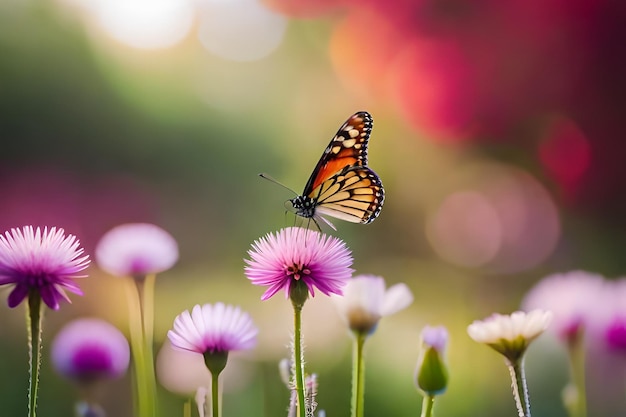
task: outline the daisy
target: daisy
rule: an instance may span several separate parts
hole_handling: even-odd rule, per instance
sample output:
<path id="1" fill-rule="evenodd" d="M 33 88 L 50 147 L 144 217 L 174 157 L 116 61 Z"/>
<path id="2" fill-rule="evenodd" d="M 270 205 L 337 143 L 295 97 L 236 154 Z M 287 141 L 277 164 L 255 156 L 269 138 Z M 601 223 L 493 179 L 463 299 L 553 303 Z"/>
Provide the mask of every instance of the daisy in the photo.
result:
<path id="1" fill-rule="evenodd" d="M 77 238 L 72 235 L 66 236 L 63 229 L 54 227 L 41 229 L 30 226 L 26 226 L 21 229 L 12 229 L 4 234 L 0 234 L 0 285 L 10 285 L 14 286 L 8 298 L 8 306 L 13 308 L 20 304 L 29 294 L 37 294 L 48 307 L 54 310 L 59 310 L 61 300 L 70 301 L 65 290 L 82 296 L 82 292 L 73 280 L 87 276 L 78 274 L 89 266 L 89 258 L 81 247 Z"/>
<path id="2" fill-rule="evenodd" d="M 168 331 L 168 337 L 173 347 L 202 355 L 206 366 L 211 374 L 211 380 L 212 416 L 220 417 L 219 394 L 218 377 L 225 367 L 227 362 L 229 352 L 234 351 L 251 349 L 255 346 L 258 330 L 248 313 L 235 306 L 218 303 L 214 304 L 195 305 L 191 312 L 185 311 L 175 318 L 172 330 Z"/>
<path id="3" fill-rule="evenodd" d="M 26 226 L 21 229 L 13 229 L 0 236 L 0 285 L 12 285 L 13 288 L 8 298 L 8 306 L 14 308 L 27 298 L 27 328 L 29 344 L 29 394 L 28 413 L 29 417 L 35 417 L 37 404 L 41 355 L 43 315 L 43 303 L 53 310 L 59 310 L 61 300 L 69 301 L 66 290 L 76 294 L 83 295 L 73 279 L 86 277 L 78 273 L 89 266 L 89 261 L 75 236 L 71 235 L 66 236 L 63 229 L 51 228 L 35 229 L 31 226 Z"/>
<path id="4" fill-rule="evenodd" d="M 552 312 L 536 309 L 528 313 L 517 311 L 509 315 L 494 314 L 483 321 L 475 321 L 466 329 L 471 338 L 480 343 L 484 343 L 503 355 L 506 359 L 506 363 L 511 377 L 514 400 L 520 417 L 530 417 L 530 403 L 525 375 L 523 358 L 529 344 L 547 329 L 552 319 Z"/>
<path id="5" fill-rule="evenodd" d="M 598 302 L 602 295 L 605 281 L 604 277 L 598 274 L 582 271 L 569 271 L 571 272 L 553 274 L 544 278 L 528 291 L 522 302 L 523 309 L 527 311 L 538 309 L 550 310 L 554 314 L 550 330 L 563 342 L 570 344 L 576 343 L 594 311 L 598 309 Z"/>
<path id="6" fill-rule="evenodd" d="M 279 231 L 275 234 L 270 233 L 254 242 L 248 253 L 251 259 L 246 260 L 245 274 L 253 284 L 269 287 L 260 299 L 267 300 L 282 289 L 288 297 L 292 296 L 291 292 L 298 283 L 304 284 L 309 293 L 313 298 L 316 288 L 325 295 L 336 294 L 342 295 L 342 289 L 348 281 L 353 271 L 350 267 L 352 263 L 352 256 L 344 242 L 339 239 L 310 230 L 296 227 L 290 227 Z"/>
<path id="7" fill-rule="evenodd" d="M 222 353 L 231 351 L 252 349 L 255 345 L 258 331 L 249 315 L 238 307 L 221 303 L 213 304 L 196 305 L 191 312 L 185 311 L 175 318 L 172 330 L 168 331 L 168 337 L 173 346 L 185 350 L 202 354 Z"/>
<path id="8" fill-rule="evenodd" d="M 120 225 L 110 230 L 101 238 L 96 247 L 95 254 L 96 260 L 100 268 L 116 276 L 142 277 L 151 274 L 155 274 L 169 269 L 177 262 L 179 254 L 177 243 L 169 233 L 155 225 L 147 223 L 134 223 Z"/>
<path id="9" fill-rule="evenodd" d="M 552 319 L 552 314 L 550 311 L 538 310 L 534 310 L 528 313 L 518 311 L 508 315 L 495 314 L 482 321 L 475 321 L 468 327 L 467 331 L 471 338 L 477 342 L 486 344 L 503 355 L 512 362 L 516 362 L 522 357 L 530 343 L 547 329 Z"/>
<path id="10" fill-rule="evenodd" d="M 139 414 L 148 416 L 156 414 L 156 381 L 153 354 L 154 291 L 156 274 L 171 268 L 177 262 L 179 254 L 177 243 L 170 234 L 158 226 L 147 223 L 131 223 L 117 226 L 106 233 L 97 244 L 95 254 L 96 260 L 100 268 L 113 275 L 125 278 L 124 284 L 126 288 L 129 311 L 129 322 L 131 343 Z"/>
<path id="11" fill-rule="evenodd" d="M 347 323 L 351 330 L 361 332 L 370 333 L 374 331 L 379 321 L 383 317 L 391 315 L 409 306 L 413 300 L 413 296 L 409 288 L 403 283 L 396 284 L 386 289 L 384 278 L 371 275 L 358 275 L 348 281 L 343 290 L 343 296 L 332 295 L 332 299 L 342 319 Z"/>

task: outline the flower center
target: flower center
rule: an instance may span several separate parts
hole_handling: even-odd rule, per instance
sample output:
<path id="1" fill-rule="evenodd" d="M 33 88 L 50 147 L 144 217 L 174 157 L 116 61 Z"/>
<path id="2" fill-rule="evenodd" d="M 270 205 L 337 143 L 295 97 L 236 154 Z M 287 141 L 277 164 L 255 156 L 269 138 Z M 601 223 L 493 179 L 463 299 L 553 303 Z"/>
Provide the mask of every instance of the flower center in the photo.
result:
<path id="1" fill-rule="evenodd" d="M 28 275 L 26 279 L 26 283 L 29 287 L 34 288 L 40 288 L 48 284 L 52 281 L 50 275 L 46 273 L 40 272 L 32 273 Z"/>
<path id="2" fill-rule="evenodd" d="M 286 272 L 287 276 L 294 276 L 292 277 L 296 280 L 300 280 L 301 279 L 303 275 L 310 275 L 311 272 L 309 268 L 308 268 L 302 264 L 293 264 L 291 265 L 287 265 L 286 268 Z"/>

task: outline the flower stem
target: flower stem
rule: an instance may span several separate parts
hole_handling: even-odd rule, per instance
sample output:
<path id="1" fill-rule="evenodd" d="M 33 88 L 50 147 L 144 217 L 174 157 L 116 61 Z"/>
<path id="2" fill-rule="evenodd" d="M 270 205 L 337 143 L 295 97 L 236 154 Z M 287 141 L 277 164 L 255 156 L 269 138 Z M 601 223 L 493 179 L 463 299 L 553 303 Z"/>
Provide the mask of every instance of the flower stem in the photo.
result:
<path id="1" fill-rule="evenodd" d="M 523 357 L 521 360 L 514 362 L 507 362 L 508 369 L 511 377 L 513 394 L 519 417 L 531 417 L 530 408 L 530 404 L 523 363 Z"/>
<path id="2" fill-rule="evenodd" d="M 129 324 L 131 351 L 134 371 L 136 402 L 136 414 L 140 417 L 153 417 L 154 413 L 153 402 L 147 379 L 145 348 L 141 309 L 141 287 L 135 280 L 129 279 L 126 283 L 126 288 L 127 300 L 129 308 Z"/>
<path id="3" fill-rule="evenodd" d="M 568 354 L 570 370 L 571 380 L 572 385 L 575 391 L 575 403 L 568 408 L 571 417 L 587 417 L 585 373 L 585 352 L 581 345 L 579 338 L 577 341 L 568 344 Z"/>
<path id="4" fill-rule="evenodd" d="M 294 357 L 295 371 L 296 387 L 298 402 L 297 401 L 298 417 L 306 417 L 306 409 L 304 389 L 305 380 L 304 379 L 304 367 L 302 351 L 301 320 L 302 306 L 294 304 Z"/>
<path id="5" fill-rule="evenodd" d="M 191 399 L 186 399 L 188 400 L 183 403 L 183 417 L 191 417 Z"/>
<path id="6" fill-rule="evenodd" d="M 432 417 L 432 413 L 434 404 L 435 396 L 431 395 L 425 395 L 423 399 L 421 417 Z"/>
<path id="7" fill-rule="evenodd" d="M 363 350 L 367 335 L 365 333 L 358 331 L 354 332 L 355 337 L 353 347 L 353 364 L 352 387 L 351 412 L 352 417 L 363 417 L 364 413 L 364 359 Z"/>
<path id="8" fill-rule="evenodd" d="M 29 392 L 28 417 L 36 417 L 36 412 L 37 400 L 39 381 L 39 375 L 41 360 L 42 331 L 43 307 L 41 303 L 41 297 L 39 293 L 35 291 L 30 291 L 28 299 L 27 317 L 28 335 L 28 344 L 30 348 L 29 355 Z"/>
<path id="9" fill-rule="evenodd" d="M 142 308 L 144 347 L 144 354 L 146 378 L 146 389 L 150 396 L 150 404 L 152 416 L 156 415 L 156 407 L 155 403 L 156 395 L 156 379 L 154 365 L 154 351 L 153 347 L 154 339 L 154 302 L 155 284 L 156 274 L 148 274 L 143 282 L 143 291 L 139 290 L 141 295 L 140 302 Z"/>
<path id="10" fill-rule="evenodd" d="M 211 402 L 212 412 L 211 417 L 221 417 L 220 408 L 219 385 L 219 373 L 215 373 L 211 372 Z"/>

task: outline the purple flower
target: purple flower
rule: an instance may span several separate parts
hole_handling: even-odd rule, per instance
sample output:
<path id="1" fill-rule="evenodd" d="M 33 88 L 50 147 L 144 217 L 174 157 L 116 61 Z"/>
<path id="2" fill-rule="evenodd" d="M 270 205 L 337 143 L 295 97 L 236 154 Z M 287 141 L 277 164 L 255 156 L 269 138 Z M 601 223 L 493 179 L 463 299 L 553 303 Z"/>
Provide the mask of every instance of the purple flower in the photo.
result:
<path id="1" fill-rule="evenodd" d="M 448 342 L 449 336 L 448 332 L 446 327 L 442 326 L 430 326 L 426 325 L 422 330 L 421 335 L 422 342 L 425 348 L 432 348 L 436 350 L 441 354 L 444 353 Z"/>
<path id="2" fill-rule="evenodd" d="M 172 267 L 178 259 L 178 247 L 176 242 L 170 234 L 156 225 L 145 223 L 122 224 L 107 232 L 100 240 L 96 248 L 95 255 L 98 265 L 104 270 L 116 276 L 142 277 L 149 274 L 159 273 Z"/>
<path id="3" fill-rule="evenodd" d="M 526 295 L 522 303 L 523 309 L 527 311 L 538 309 L 550 310 L 553 314 L 553 321 L 551 329 L 561 341 L 569 343 L 575 342 L 580 335 L 583 327 L 587 326 L 590 317 L 598 307 L 605 283 L 604 278 L 600 275 L 582 271 L 571 271 L 571 272 L 549 275 L 536 284 Z"/>
<path id="4" fill-rule="evenodd" d="M 607 348 L 609 351 L 622 354 L 626 354 L 626 278 L 622 278 L 617 280 L 605 280 L 600 294 L 595 294 L 594 300 L 598 304 L 589 315 L 588 320 L 588 331 L 586 334 L 589 344 L 593 344 Z"/>
<path id="5" fill-rule="evenodd" d="M 75 320 L 65 325 L 57 335 L 52 344 L 52 362 L 56 370 L 65 377 L 82 382 L 89 382 L 101 379 L 111 379 L 121 377 L 126 371 L 129 364 L 130 354 L 128 342 L 124 336 L 117 328 L 105 321 L 94 318 L 84 318 Z"/>
<path id="6" fill-rule="evenodd" d="M 37 292 L 48 307 L 55 310 L 59 309 L 59 301 L 63 299 L 69 301 L 66 290 L 82 296 L 82 292 L 73 280 L 87 275 L 76 275 L 81 271 L 87 268 L 90 262 L 87 255 L 82 256 L 84 251 L 80 246 L 78 239 L 72 235 L 65 236 L 63 229 L 54 227 L 46 228 L 42 232 L 40 228 L 35 229 L 31 226 L 26 226 L 21 229 L 12 229 L 4 235 L 0 234 L 0 285 L 15 285 L 8 298 L 8 305 L 12 308 L 18 305 L 32 292 Z"/>
<path id="7" fill-rule="evenodd" d="M 262 301 L 270 298 L 283 288 L 288 298 L 295 283 L 301 280 L 306 286 L 311 296 L 315 296 L 315 288 L 326 295 L 335 294 L 342 295 L 342 289 L 350 278 L 353 271 L 350 267 L 352 263 L 352 256 L 344 242 L 339 239 L 322 234 L 316 231 L 295 227 L 279 230 L 275 235 L 270 233 L 254 242 L 248 253 L 251 259 L 246 261 L 245 274 L 253 284 L 269 287 L 262 296 Z"/>
<path id="8" fill-rule="evenodd" d="M 215 305 L 205 304 L 203 306 L 197 305 L 192 309 L 191 313 L 187 310 L 182 313 L 175 318 L 172 330 L 168 331 L 168 337 L 173 346 L 181 349 L 202 354 L 209 353 L 216 353 L 250 349 L 255 346 L 258 331 L 248 313 L 244 312 L 238 307 L 217 302 Z"/>

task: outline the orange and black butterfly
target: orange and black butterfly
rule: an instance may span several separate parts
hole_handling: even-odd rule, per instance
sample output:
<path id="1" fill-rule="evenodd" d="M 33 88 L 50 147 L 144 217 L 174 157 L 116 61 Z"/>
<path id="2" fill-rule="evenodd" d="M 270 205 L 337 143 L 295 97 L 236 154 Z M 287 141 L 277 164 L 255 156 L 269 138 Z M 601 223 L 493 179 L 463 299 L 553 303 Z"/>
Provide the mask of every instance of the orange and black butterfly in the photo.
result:
<path id="1" fill-rule="evenodd" d="M 302 194 L 290 200 L 296 214 L 307 219 L 312 219 L 317 225 L 320 220 L 334 229 L 334 225 L 322 216 L 329 216 L 349 222 L 367 224 L 375 220 L 380 213 L 384 202 L 384 189 L 381 181 L 377 174 L 367 166 L 367 148 L 374 121 L 368 112 L 362 111 L 354 114 L 341 126 L 323 153 L 305 186 Z"/>

